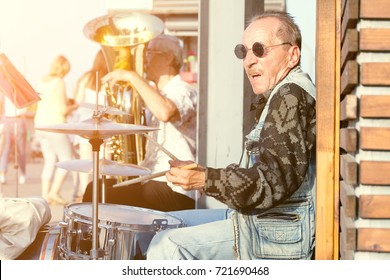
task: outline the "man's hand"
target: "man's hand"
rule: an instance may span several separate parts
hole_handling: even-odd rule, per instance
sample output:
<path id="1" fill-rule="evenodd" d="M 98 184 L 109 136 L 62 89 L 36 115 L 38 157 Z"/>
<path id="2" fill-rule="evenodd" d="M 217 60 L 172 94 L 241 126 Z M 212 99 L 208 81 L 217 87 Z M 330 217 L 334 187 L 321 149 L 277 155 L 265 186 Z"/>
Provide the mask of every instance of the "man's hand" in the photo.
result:
<path id="1" fill-rule="evenodd" d="M 102 78 L 101 80 L 102 84 L 106 84 L 106 83 L 110 84 L 111 87 L 118 83 L 119 81 L 123 81 L 127 82 L 132 83 L 133 76 L 137 75 L 135 72 L 121 69 L 117 69 L 111 72 L 110 72 L 103 77 Z"/>
<path id="2" fill-rule="evenodd" d="M 169 161 L 171 166 L 170 170 L 166 173 L 166 177 L 168 181 L 172 183 L 181 187 L 186 190 L 192 190 L 196 189 L 199 190 L 203 188 L 205 184 L 205 168 L 199 165 L 195 164 L 191 161 Z"/>

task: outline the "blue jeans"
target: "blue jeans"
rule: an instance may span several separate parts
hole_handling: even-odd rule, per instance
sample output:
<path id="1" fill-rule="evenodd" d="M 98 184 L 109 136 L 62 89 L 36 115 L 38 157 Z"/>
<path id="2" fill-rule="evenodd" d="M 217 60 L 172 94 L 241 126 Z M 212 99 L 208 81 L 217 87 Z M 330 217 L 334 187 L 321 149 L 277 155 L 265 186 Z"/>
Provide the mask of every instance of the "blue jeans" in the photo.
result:
<path id="1" fill-rule="evenodd" d="M 161 231 L 154 237 L 149 246 L 147 255 L 147 259 L 152 260 L 172 259 L 181 260 L 185 259 L 190 260 L 198 259 L 209 260 L 236 259 L 233 248 L 234 241 L 232 220 L 229 217 L 230 209 L 200 209 L 196 210 L 189 210 L 172 212 L 168 213 L 184 220 L 185 227 Z"/>
<path id="2" fill-rule="evenodd" d="M 150 243 L 146 259 L 153 260 L 224 260 L 247 259 L 310 259 L 313 253 L 315 232 L 314 209 L 311 198 L 307 198 L 303 201 L 295 200 L 262 213 L 256 214 L 256 209 L 251 215 L 242 215 L 234 211 L 226 209 L 213 209 L 178 211 L 169 213 L 182 219 L 186 227 L 162 231 L 156 234 Z M 239 239 L 235 240 L 235 231 Z"/>

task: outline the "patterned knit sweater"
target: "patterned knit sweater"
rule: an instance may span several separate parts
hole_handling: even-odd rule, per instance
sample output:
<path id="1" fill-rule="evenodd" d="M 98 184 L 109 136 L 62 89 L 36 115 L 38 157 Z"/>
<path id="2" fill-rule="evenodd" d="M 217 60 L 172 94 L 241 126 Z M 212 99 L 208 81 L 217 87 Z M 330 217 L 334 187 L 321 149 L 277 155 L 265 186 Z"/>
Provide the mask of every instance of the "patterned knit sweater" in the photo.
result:
<path id="1" fill-rule="evenodd" d="M 305 90 L 293 83 L 289 83 L 280 87 L 272 98 L 269 108 L 260 136 L 258 144 L 259 160 L 250 169 L 242 168 L 237 164 L 232 164 L 223 169 L 206 168 L 206 180 L 204 190 L 207 195 L 211 196 L 224 203 L 229 207 L 243 212 L 255 208 L 265 210 L 275 206 L 293 194 L 303 182 L 309 163 L 311 151 L 315 144 L 316 122 L 315 100 Z"/>

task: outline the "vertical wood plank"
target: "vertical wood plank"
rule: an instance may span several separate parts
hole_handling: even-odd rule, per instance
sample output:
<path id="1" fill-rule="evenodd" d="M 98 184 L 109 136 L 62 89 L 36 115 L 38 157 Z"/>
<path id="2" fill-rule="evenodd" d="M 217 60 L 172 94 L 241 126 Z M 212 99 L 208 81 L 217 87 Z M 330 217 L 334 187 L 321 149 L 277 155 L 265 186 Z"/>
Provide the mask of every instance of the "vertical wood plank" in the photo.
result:
<path id="1" fill-rule="evenodd" d="M 341 0 L 337 0 L 335 4 L 335 30 L 333 34 L 335 38 L 335 84 L 334 103 L 335 107 L 334 124 L 335 128 L 334 141 L 334 159 L 333 163 L 334 171 L 333 179 L 334 187 L 333 207 L 334 211 L 333 216 L 333 259 L 339 259 L 340 241 L 340 230 L 339 232 L 340 224 L 340 189 L 339 180 L 338 174 L 340 173 L 339 160 L 337 160 L 340 156 L 340 116 L 341 80 L 341 48 L 342 37 L 340 28 L 341 28 L 342 13 L 341 6 Z"/>
<path id="2" fill-rule="evenodd" d="M 335 179 L 338 168 L 335 159 L 339 157 L 336 148 L 336 129 L 336 123 L 340 120 L 336 120 L 336 103 L 337 97 L 340 95 L 337 80 L 340 75 L 340 66 L 336 58 L 336 48 L 340 49 L 339 42 L 335 39 L 340 36 L 340 19 L 336 17 L 336 6 L 342 7 L 340 0 L 335 1 L 331 0 L 317 0 L 317 34 L 316 66 L 317 106 L 317 199 L 316 232 L 316 259 L 331 259 L 338 258 L 338 245 L 335 228 L 335 224 L 339 220 L 335 216 L 335 185 L 338 184 L 338 177 L 336 184 Z"/>

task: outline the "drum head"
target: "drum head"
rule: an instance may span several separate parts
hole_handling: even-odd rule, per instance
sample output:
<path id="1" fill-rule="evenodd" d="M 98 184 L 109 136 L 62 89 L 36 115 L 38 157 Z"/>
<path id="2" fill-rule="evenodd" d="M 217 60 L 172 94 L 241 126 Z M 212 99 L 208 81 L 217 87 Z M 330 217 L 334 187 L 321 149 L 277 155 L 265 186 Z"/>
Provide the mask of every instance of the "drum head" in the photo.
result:
<path id="1" fill-rule="evenodd" d="M 183 223 L 182 220 L 172 215 L 167 214 L 164 212 L 152 210 L 144 208 L 113 204 L 99 204 L 98 209 L 98 218 L 99 222 L 103 221 L 112 223 L 114 224 L 146 226 L 154 224 L 155 221 L 166 220 L 166 223 L 170 226 L 177 227 Z M 75 203 L 66 206 L 66 212 L 72 217 L 77 217 L 88 221 L 92 221 L 92 203 Z"/>

